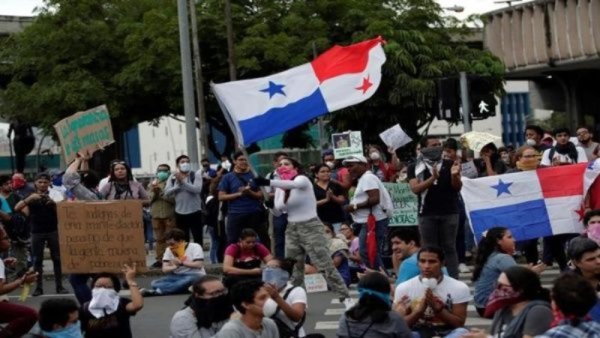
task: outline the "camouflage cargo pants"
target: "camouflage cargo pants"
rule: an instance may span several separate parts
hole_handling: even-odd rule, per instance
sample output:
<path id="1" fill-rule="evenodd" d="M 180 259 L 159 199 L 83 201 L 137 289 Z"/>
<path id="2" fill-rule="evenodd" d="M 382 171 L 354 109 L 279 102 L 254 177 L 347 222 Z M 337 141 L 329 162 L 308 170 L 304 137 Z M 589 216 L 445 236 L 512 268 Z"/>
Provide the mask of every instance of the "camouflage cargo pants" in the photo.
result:
<path id="1" fill-rule="evenodd" d="M 324 232 L 324 227 L 322 222 L 315 218 L 304 222 L 289 222 L 285 234 L 286 238 L 285 243 L 286 257 L 293 258 L 297 260 L 293 273 L 293 284 L 298 286 L 304 284 L 304 278 L 305 256 L 309 256 L 312 264 L 323 274 L 331 290 L 337 293 L 344 298 L 350 297 L 344 281 L 334 265 L 328 249 L 328 244 Z"/>

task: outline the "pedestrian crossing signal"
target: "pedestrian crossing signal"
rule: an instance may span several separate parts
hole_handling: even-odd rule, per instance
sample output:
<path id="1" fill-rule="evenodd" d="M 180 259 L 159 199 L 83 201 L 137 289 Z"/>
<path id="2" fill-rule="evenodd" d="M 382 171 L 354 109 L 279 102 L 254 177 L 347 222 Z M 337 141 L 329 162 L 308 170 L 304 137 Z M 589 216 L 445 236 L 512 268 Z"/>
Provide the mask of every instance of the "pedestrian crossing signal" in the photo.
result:
<path id="1" fill-rule="evenodd" d="M 468 77 L 469 85 L 469 95 L 471 116 L 473 120 L 481 120 L 496 115 L 496 107 L 498 103 L 494 91 L 494 87 L 491 82 L 491 78 L 472 75 Z"/>

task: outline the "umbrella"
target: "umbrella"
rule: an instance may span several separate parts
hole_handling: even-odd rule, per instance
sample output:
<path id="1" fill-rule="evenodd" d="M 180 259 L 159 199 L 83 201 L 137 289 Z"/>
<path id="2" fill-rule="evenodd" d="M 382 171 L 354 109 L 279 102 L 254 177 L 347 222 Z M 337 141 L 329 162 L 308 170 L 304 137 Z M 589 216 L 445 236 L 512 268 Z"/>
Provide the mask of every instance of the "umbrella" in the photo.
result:
<path id="1" fill-rule="evenodd" d="M 485 132 L 472 131 L 463 134 L 460 138 L 461 143 L 466 147 L 476 152 L 480 152 L 483 147 L 488 144 L 497 142 L 501 140 L 501 137 Z"/>

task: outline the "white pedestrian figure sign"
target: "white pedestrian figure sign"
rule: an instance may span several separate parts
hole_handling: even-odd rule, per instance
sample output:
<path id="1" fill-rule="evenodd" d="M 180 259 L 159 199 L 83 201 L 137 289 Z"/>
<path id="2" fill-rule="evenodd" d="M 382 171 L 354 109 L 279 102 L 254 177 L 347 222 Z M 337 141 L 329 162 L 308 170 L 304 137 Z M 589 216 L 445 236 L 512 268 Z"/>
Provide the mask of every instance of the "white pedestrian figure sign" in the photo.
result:
<path id="1" fill-rule="evenodd" d="M 485 101 L 482 100 L 479 105 L 479 109 L 481 114 L 488 112 L 489 112 L 488 105 Z"/>

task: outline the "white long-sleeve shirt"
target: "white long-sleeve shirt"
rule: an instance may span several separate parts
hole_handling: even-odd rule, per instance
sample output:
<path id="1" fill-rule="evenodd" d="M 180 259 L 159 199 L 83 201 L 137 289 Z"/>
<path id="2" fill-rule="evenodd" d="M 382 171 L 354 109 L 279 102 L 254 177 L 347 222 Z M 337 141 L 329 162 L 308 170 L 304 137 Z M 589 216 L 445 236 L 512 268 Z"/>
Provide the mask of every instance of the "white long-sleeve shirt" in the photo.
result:
<path id="1" fill-rule="evenodd" d="M 270 180 L 270 186 L 274 188 L 280 188 L 275 190 L 274 206 L 278 211 L 287 212 L 288 222 L 302 222 L 317 218 L 317 212 L 316 199 L 311 181 L 305 175 L 298 175 L 292 180 Z M 285 201 L 285 190 L 290 190 L 290 194 L 286 204 Z"/>

